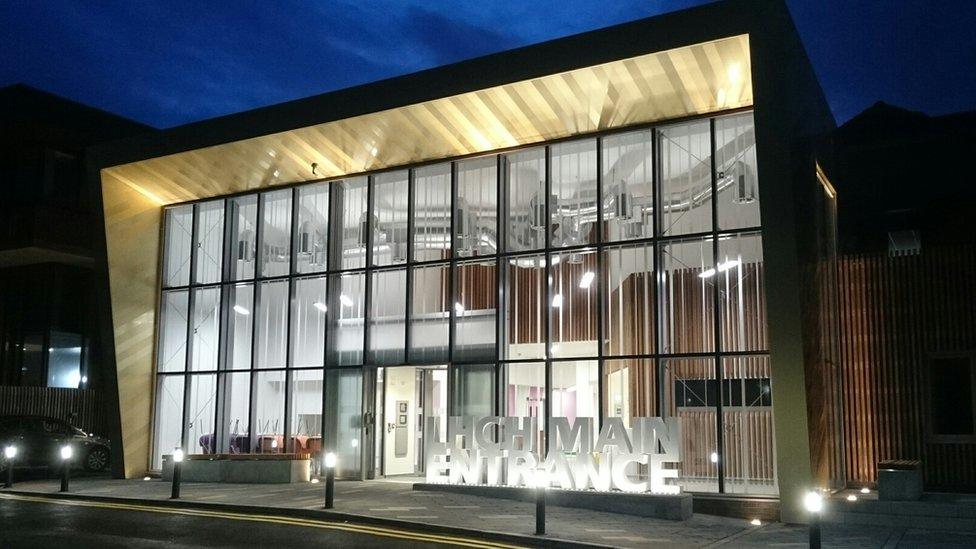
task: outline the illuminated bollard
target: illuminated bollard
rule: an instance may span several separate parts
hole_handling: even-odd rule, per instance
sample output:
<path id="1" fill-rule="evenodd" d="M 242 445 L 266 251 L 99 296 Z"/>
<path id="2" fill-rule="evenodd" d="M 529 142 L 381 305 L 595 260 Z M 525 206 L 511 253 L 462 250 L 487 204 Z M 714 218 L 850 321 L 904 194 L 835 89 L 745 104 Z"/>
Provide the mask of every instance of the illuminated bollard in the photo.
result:
<path id="1" fill-rule="evenodd" d="M 4 450 L 4 454 L 7 464 L 7 474 L 4 487 L 9 488 L 13 487 L 13 472 L 14 462 L 17 452 L 17 447 L 13 445 L 7 445 Z"/>
<path id="2" fill-rule="evenodd" d="M 809 547 L 812 549 L 820 549 L 821 545 L 821 531 L 820 516 L 823 509 L 823 498 L 818 492 L 808 492 L 804 498 L 804 505 L 809 515 Z"/>
<path id="3" fill-rule="evenodd" d="M 173 471 L 172 486 L 171 499 L 179 499 L 180 495 L 181 471 L 181 465 L 184 459 L 184 453 L 182 449 L 177 447 L 175 448 L 172 456 L 173 462 Z"/>
<path id="4" fill-rule="evenodd" d="M 545 471 L 540 469 L 534 474 L 535 492 L 535 503 L 536 535 L 546 535 L 546 496 L 548 481 L 548 476 Z"/>
<path id="5" fill-rule="evenodd" d="M 69 445 L 63 445 L 60 450 L 60 456 L 62 460 L 62 471 L 60 492 L 69 492 L 69 482 L 71 462 L 73 455 L 73 448 Z"/>
<path id="6" fill-rule="evenodd" d="M 332 452 L 327 452 L 324 457 L 324 466 L 326 471 L 325 494 L 325 509 L 332 509 L 334 506 L 334 489 L 335 477 L 336 455 Z"/>

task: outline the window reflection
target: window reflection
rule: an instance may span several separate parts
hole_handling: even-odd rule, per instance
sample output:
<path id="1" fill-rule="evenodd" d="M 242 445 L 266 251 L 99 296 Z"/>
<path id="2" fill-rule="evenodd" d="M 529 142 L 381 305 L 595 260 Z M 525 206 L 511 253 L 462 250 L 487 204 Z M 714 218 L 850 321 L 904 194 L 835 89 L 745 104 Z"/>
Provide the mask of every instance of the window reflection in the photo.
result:
<path id="1" fill-rule="evenodd" d="M 373 264 L 379 266 L 405 263 L 407 258 L 408 176 L 408 171 L 402 171 L 383 173 L 374 177 L 373 182 L 372 210 Z"/>
<path id="2" fill-rule="evenodd" d="M 539 148 L 503 155 L 504 183 L 506 206 L 506 251 L 533 250 L 543 248 L 545 244 L 545 231 L 548 224 L 546 220 L 545 172 L 545 149 Z"/>
<path id="3" fill-rule="evenodd" d="M 334 275 L 329 278 L 329 302 L 328 307 L 331 312 L 328 316 L 329 327 L 328 338 L 327 359 L 328 365 L 351 365 L 362 364 L 364 339 L 365 302 L 365 274 L 351 274 L 349 275 Z"/>
<path id="4" fill-rule="evenodd" d="M 230 280 L 239 280 L 253 278 L 255 273 L 255 259 L 257 247 L 256 237 L 257 195 L 248 195 L 227 199 L 227 221 L 229 228 L 230 241 L 228 245 L 228 275 Z"/>
<path id="5" fill-rule="evenodd" d="M 224 222 L 224 204 L 222 200 L 202 203 L 196 206 L 197 210 L 196 225 L 196 236 L 194 248 L 195 258 L 195 269 L 194 282 L 199 283 L 212 283 L 219 282 L 221 278 Z"/>
<path id="6" fill-rule="evenodd" d="M 262 218 L 260 251 L 261 263 L 260 275 L 266 277 L 287 275 L 290 271 L 291 249 L 290 251 L 291 237 L 292 192 L 289 188 L 281 190 L 265 193 L 261 195 L 263 213 Z"/>
<path id="7" fill-rule="evenodd" d="M 709 231 L 712 227 L 711 164 L 710 123 L 706 120 L 662 128 L 659 132 L 661 187 L 661 199 L 662 234 L 667 236 Z"/>
<path id="8" fill-rule="evenodd" d="M 603 166 L 603 217 L 606 229 L 604 234 L 607 241 L 628 240 L 653 236 L 653 187 L 652 132 L 648 130 L 604 137 L 602 158 Z"/>
<path id="9" fill-rule="evenodd" d="M 498 252 L 498 234 L 497 157 L 493 156 L 478 158 L 457 162 L 457 197 L 455 207 L 455 248 L 457 256 L 464 257 L 490 255 Z"/>
<path id="10" fill-rule="evenodd" d="M 189 283 L 191 242 L 192 238 L 193 205 L 186 205 L 167 208 L 164 212 L 164 227 L 165 233 L 164 250 L 163 287 L 185 286 Z"/>
<path id="11" fill-rule="evenodd" d="M 415 261 L 429 261 L 448 258 L 450 254 L 451 240 L 451 165 L 446 163 L 417 169 L 415 173 L 413 214 L 414 218 L 413 257 Z"/>
<path id="12" fill-rule="evenodd" d="M 334 182 L 330 185 L 333 195 L 332 200 L 339 206 L 334 210 L 335 214 L 331 231 L 335 247 L 330 253 L 331 269 L 353 269 L 366 267 L 366 249 L 368 241 L 369 217 L 367 211 L 368 179 L 364 176 Z"/>
<path id="13" fill-rule="evenodd" d="M 413 268 L 411 291 L 411 315 L 409 363 L 425 363 L 446 362 L 448 358 L 449 322 L 449 313 L 448 288 L 450 267 L 446 264 Z"/>
<path id="14" fill-rule="evenodd" d="M 298 217 L 295 224 L 295 231 L 296 272 L 301 273 L 321 272 L 327 269 L 329 210 L 329 183 L 323 183 L 304 187 L 298 188 L 298 206 L 297 213 Z"/>
<path id="15" fill-rule="evenodd" d="M 577 357 L 597 355 L 598 327 L 598 299 L 596 275 L 597 269 L 597 252 L 589 250 L 551 255 L 549 308 L 550 316 L 550 353 L 552 357 Z"/>
<path id="16" fill-rule="evenodd" d="M 598 238 L 594 230 L 597 219 L 597 194 L 596 139 L 556 144 L 551 147 L 551 177 L 550 216 L 551 246 L 556 247 L 576 246 L 595 243 Z"/>
<path id="17" fill-rule="evenodd" d="M 371 276 L 370 335 L 369 333 L 370 349 L 369 363 L 379 365 L 396 365 L 404 362 L 406 295 L 406 272 L 403 268 L 395 270 L 374 272 Z"/>

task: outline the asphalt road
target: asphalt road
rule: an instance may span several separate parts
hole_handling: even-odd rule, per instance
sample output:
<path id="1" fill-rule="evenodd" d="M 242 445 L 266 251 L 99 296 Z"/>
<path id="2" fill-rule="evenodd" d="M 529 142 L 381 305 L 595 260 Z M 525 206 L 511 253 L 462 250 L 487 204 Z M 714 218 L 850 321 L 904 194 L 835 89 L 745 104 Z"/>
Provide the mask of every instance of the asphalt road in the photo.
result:
<path id="1" fill-rule="evenodd" d="M 447 547 L 453 546 L 500 547 L 505 546 L 479 540 L 399 530 L 383 527 L 292 518 L 139 505 L 2 496 L 0 500 L 0 548 L 46 547 L 95 548 L 124 547 L 128 548 L 219 547 L 354 547 L 358 548 Z"/>

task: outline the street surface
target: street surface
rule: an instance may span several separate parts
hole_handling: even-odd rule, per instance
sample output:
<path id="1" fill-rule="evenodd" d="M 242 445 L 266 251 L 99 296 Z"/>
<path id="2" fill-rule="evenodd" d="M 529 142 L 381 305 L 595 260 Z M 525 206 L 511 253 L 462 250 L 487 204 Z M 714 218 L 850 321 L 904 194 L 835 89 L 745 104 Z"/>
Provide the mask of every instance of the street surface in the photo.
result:
<path id="1" fill-rule="evenodd" d="M 398 530 L 394 528 L 262 515 L 160 507 L 138 504 L 123 504 L 83 501 L 48 500 L 29 497 L 0 497 L 0 548 L 49 548 L 53 547 L 88 548 L 261 547 L 325 547 L 390 548 L 477 547 L 489 548 L 514 547 L 509 545 L 446 535 Z"/>

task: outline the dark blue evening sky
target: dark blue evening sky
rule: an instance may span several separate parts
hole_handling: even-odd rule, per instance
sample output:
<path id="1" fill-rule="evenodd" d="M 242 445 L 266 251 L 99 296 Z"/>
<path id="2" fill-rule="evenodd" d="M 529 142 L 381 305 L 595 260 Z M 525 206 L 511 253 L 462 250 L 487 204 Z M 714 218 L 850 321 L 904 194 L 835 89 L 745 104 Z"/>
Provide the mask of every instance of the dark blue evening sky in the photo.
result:
<path id="1" fill-rule="evenodd" d="M 21 82 L 158 127 L 167 127 L 312 95 L 699 4 L 703 0 L 544 0 L 466 1 L 374 0 L 344 1 L 282 0 L 170 1 L 130 0 L 0 0 L 0 86 Z M 976 109 L 976 0 L 788 0 L 789 6 L 839 124 L 878 100 L 933 114 Z"/>

